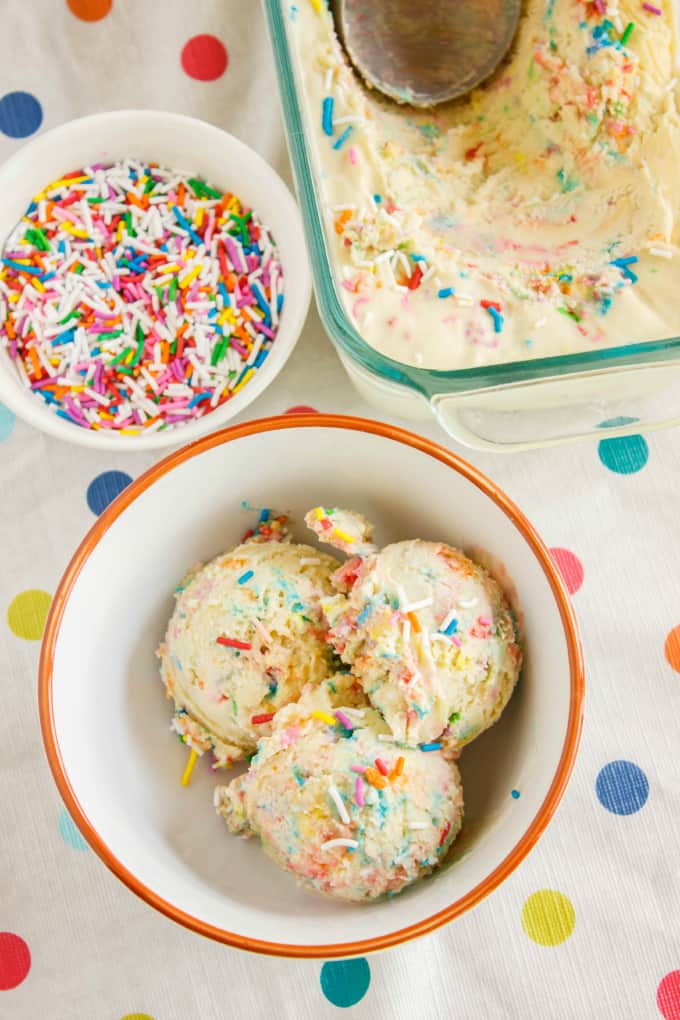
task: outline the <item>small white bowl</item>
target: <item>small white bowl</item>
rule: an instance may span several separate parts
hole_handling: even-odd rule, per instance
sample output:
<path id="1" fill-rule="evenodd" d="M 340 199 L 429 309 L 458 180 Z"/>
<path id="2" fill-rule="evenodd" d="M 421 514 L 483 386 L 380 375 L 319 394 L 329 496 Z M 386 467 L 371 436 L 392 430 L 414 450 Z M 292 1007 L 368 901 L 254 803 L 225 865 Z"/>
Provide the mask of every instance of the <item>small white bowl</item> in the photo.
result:
<path id="1" fill-rule="evenodd" d="M 552 817 L 571 774 L 580 735 L 584 686 L 582 658 L 572 609 L 551 557 L 525 517 L 498 488 L 464 461 L 430 441 L 385 424 L 352 418 L 311 415 L 265 419 L 231 427 L 175 452 L 134 481 L 100 517 L 70 562 L 55 596 L 43 642 L 39 694 L 43 736 L 53 774 L 70 813 L 86 839 L 118 877 L 146 901 L 180 923 L 230 945 L 270 954 L 313 957 L 351 956 L 388 947 L 434 929 L 468 909 L 499 885 L 526 856 Z M 198 762 L 188 788 L 179 786 L 188 751 L 169 730 L 171 708 L 164 696 L 154 653 L 173 607 L 172 591 L 190 564 L 213 557 L 239 539 L 253 520 L 240 501 L 290 511 L 298 539 L 312 540 L 301 519 L 306 509 L 319 503 L 357 508 L 375 523 L 379 544 L 411 537 L 444 540 L 468 550 L 482 548 L 513 580 L 524 614 L 525 664 L 520 683 L 500 722 L 464 751 L 461 760 L 466 806 L 464 829 L 443 869 L 394 899 L 370 905 L 342 904 L 302 889 L 266 857 L 256 843 L 231 836 L 212 808 L 212 791 L 229 773 L 212 774 L 205 759 Z"/>
<path id="2" fill-rule="evenodd" d="M 54 179 L 87 164 L 111 162 L 128 157 L 151 160 L 174 169 L 191 171 L 215 186 L 230 191 L 255 209 L 276 240 L 283 269 L 285 300 L 277 336 L 267 359 L 251 380 L 234 397 L 199 420 L 147 436 L 131 436 L 85 429 L 56 416 L 38 396 L 24 388 L 5 349 L 0 350 L 0 401 L 28 423 L 57 438 L 88 447 L 112 450 L 138 450 L 157 449 L 193 440 L 220 427 L 242 411 L 272 382 L 284 365 L 297 342 L 307 314 L 311 293 L 311 279 L 300 212 L 289 190 L 273 169 L 253 150 L 223 130 L 194 118 L 170 113 L 142 110 L 128 110 L 93 115 L 71 121 L 40 135 L 20 149 L 0 167 L 0 248 L 25 212 L 33 195 Z"/>

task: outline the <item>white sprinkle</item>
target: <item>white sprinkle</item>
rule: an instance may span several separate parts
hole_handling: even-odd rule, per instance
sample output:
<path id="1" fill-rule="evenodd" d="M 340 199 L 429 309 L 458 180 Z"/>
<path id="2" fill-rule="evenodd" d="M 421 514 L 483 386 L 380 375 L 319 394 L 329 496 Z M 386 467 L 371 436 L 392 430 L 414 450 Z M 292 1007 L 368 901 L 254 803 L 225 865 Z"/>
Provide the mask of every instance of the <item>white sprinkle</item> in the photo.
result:
<path id="1" fill-rule="evenodd" d="M 458 606 L 465 609 L 471 608 L 478 604 L 478 597 L 473 597 L 469 599 L 458 599 Z"/>
<path id="2" fill-rule="evenodd" d="M 337 838 L 326 841 L 321 845 L 321 849 L 324 850 L 330 849 L 336 847 L 346 847 L 351 849 L 355 849 L 359 846 L 358 841 L 347 838 Z"/>
<path id="3" fill-rule="evenodd" d="M 474 304 L 474 300 L 470 295 L 458 293 L 454 295 L 455 300 L 460 306 L 465 307 L 470 307 Z"/>
<path id="4" fill-rule="evenodd" d="M 409 829 L 416 830 L 421 830 L 426 829 L 429 827 L 428 823 L 416 821 L 409 823 Z"/>
<path id="5" fill-rule="evenodd" d="M 650 254 L 654 256 L 661 257 L 668 259 L 672 259 L 673 255 L 672 251 L 656 247 L 648 249 Z"/>
<path id="6" fill-rule="evenodd" d="M 330 91 L 334 74 L 334 67 L 329 67 L 326 72 L 324 80 L 324 89 L 327 95 Z M 337 123 L 337 121 L 334 122 Z"/>
<path id="7" fill-rule="evenodd" d="M 400 611 L 405 614 L 429 607 L 433 604 L 433 599 L 430 597 L 406 605 L 400 606 Z"/>
<path id="8" fill-rule="evenodd" d="M 321 560 L 319 558 L 311 557 L 301 558 L 299 564 L 303 566 L 308 565 L 316 565 L 321 563 Z"/>
<path id="9" fill-rule="evenodd" d="M 348 115 L 338 118 L 333 117 L 333 123 L 336 125 L 341 125 L 351 123 L 364 123 L 363 118 L 353 115 Z"/>
<path id="10" fill-rule="evenodd" d="M 541 318 L 534 323 L 534 328 L 540 328 L 546 324 L 547 320 L 546 318 Z"/>
<path id="11" fill-rule="evenodd" d="M 439 630 L 444 632 L 452 622 L 457 616 L 457 608 L 453 607 L 444 619 L 440 625 Z"/>
<path id="12" fill-rule="evenodd" d="M 213 805 L 216 810 L 220 807 L 222 801 L 222 797 L 221 793 L 222 789 L 221 787 L 215 787 L 213 794 Z"/>
<path id="13" fill-rule="evenodd" d="M 393 735 L 389 734 L 378 734 L 378 738 L 381 742 L 390 743 L 395 743 L 396 739 Z"/>
<path id="14" fill-rule="evenodd" d="M 333 783 L 330 783 L 328 789 L 329 794 L 334 802 L 341 820 L 344 824 L 350 824 L 351 819 L 348 813 L 344 802 L 339 792 Z"/>
<path id="15" fill-rule="evenodd" d="M 411 624 L 408 619 L 403 622 L 402 636 L 404 644 L 408 645 L 410 643 L 411 631 Z"/>

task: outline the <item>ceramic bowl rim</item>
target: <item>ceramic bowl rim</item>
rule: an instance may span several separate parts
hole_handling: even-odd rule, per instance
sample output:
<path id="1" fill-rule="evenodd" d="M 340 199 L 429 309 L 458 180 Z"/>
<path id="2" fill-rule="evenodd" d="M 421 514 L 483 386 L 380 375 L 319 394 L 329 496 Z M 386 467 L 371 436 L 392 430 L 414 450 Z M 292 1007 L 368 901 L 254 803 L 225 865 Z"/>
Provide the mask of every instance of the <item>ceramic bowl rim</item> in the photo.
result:
<path id="1" fill-rule="evenodd" d="M 582 729 L 585 677 L 582 651 L 574 612 L 567 590 L 547 547 L 521 510 L 490 479 L 457 455 L 429 439 L 390 424 L 357 417 L 327 414 L 303 414 L 268 417 L 235 425 L 207 435 L 165 457 L 136 479 L 106 508 L 80 544 L 65 571 L 55 593 L 45 628 L 40 655 L 38 693 L 40 721 L 46 754 L 55 781 L 67 809 L 85 839 L 110 870 L 136 895 L 172 920 L 200 934 L 233 947 L 267 955 L 311 959 L 327 959 L 358 956 L 395 946 L 433 931 L 469 910 L 502 884 L 528 855 L 553 817 L 565 791 L 575 763 Z M 325 945 L 308 945 L 271 942 L 224 930 L 188 913 L 154 893 L 118 860 L 97 832 L 80 805 L 61 757 L 53 713 L 52 678 L 55 651 L 63 615 L 71 592 L 84 565 L 98 543 L 121 513 L 153 484 L 176 467 L 214 447 L 254 435 L 295 428 L 323 428 L 344 429 L 386 438 L 406 445 L 440 461 L 477 487 L 509 518 L 529 546 L 546 576 L 559 610 L 568 651 L 570 675 L 570 700 L 568 720 L 560 759 L 547 794 L 523 835 L 493 871 L 471 890 L 441 910 L 413 924 L 370 938 Z"/>

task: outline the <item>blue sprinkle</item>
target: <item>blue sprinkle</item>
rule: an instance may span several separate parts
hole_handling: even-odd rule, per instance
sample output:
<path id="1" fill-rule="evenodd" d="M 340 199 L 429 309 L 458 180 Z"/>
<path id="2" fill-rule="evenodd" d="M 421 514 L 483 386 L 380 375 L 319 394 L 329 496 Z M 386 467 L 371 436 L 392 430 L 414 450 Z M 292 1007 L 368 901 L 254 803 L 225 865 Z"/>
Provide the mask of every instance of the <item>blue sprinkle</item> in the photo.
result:
<path id="1" fill-rule="evenodd" d="M 412 261 L 417 262 L 427 261 L 424 255 L 412 253 L 410 257 L 411 257 Z"/>
<path id="2" fill-rule="evenodd" d="M 452 619 L 445 630 L 440 632 L 447 636 L 451 636 L 451 635 L 456 633 L 458 628 L 458 619 Z"/>
<path id="3" fill-rule="evenodd" d="M 208 318 L 212 319 L 216 317 L 219 314 L 217 308 L 212 308 L 208 313 Z"/>
<path id="4" fill-rule="evenodd" d="M 187 219 L 186 219 L 177 205 L 173 205 L 172 210 L 178 223 L 183 229 L 187 231 L 194 242 L 199 245 L 203 243 L 199 235 L 195 231 Z"/>
<path id="5" fill-rule="evenodd" d="M 64 255 L 66 251 L 66 247 L 65 242 L 64 240 L 60 240 L 58 244 L 58 250 L 60 254 Z"/>
<path id="6" fill-rule="evenodd" d="M 368 605 L 366 605 L 357 618 L 357 625 L 362 626 L 366 621 L 370 615 L 372 611 L 372 607 L 369 603 Z"/>
<path id="7" fill-rule="evenodd" d="M 277 312 L 281 312 L 284 302 L 284 295 L 280 293 L 277 297 Z"/>
<path id="8" fill-rule="evenodd" d="M 295 612 L 301 612 L 305 609 L 303 603 L 299 602 L 294 603 L 291 609 Z"/>
<path id="9" fill-rule="evenodd" d="M 382 196 L 378 194 L 374 194 L 373 197 L 374 201 L 379 205 L 382 201 Z"/>
<path id="10" fill-rule="evenodd" d="M 75 339 L 75 328 L 72 328 L 61 333 L 51 341 L 51 346 L 56 346 L 60 344 L 73 343 Z"/>
<path id="11" fill-rule="evenodd" d="M 424 752 L 436 751 L 440 750 L 442 746 L 441 743 L 436 742 L 434 743 L 428 743 L 420 745 L 420 750 Z"/>
<path id="12" fill-rule="evenodd" d="M 239 585 L 243 585 L 247 583 L 254 575 L 254 571 L 250 570 L 239 577 L 237 582 Z"/>
<path id="13" fill-rule="evenodd" d="M 254 363 L 254 368 L 260 368 L 266 359 L 269 353 L 269 348 L 261 350 L 259 354 Z"/>
<path id="14" fill-rule="evenodd" d="M 631 256 L 627 257 L 622 257 L 611 260 L 610 264 L 620 268 L 634 264 L 639 261 L 637 256 Z"/>
<path id="15" fill-rule="evenodd" d="M 502 330 L 504 320 L 502 315 L 493 307 L 489 306 L 487 310 L 493 319 L 494 325 L 494 332 L 499 334 Z"/>
<path id="16" fill-rule="evenodd" d="M 271 317 L 269 305 L 262 291 L 256 282 L 251 282 L 251 289 L 256 299 L 258 305 L 263 312 L 265 317 L 265 325 L 269 327 L 271 323 Z"/>
<path id="17" fill-rule="evenodd" d="M 333 114 L 334 100 L 331 96 L 324 98 L 322 106 L 322 129 L 327 136 L 333 136 Z"/>
<path id="18" fill-rule="evenodd" d="M 108 289 L 112 287 L 112 285 L 110 282 L 100 281 L 95 281 L 97 286 L 101 289 Z"/>
<path id="19" fill-rule="evenodd" d="M 192 398 L 187 406 L 190 409 L 195 406 L 199 403 L 206 400 L 210 398 L 212 394 L 209 390 L 201 393 L 197 394 Z"/>
<path id="20" fill-rule="evenodd" d="M 32 201 L 29 206 L 26 213 L 27 217 L 29 215 L 37 209 L 37 204 L 33 201 Z"/>
<path id="21" fill-rule="evenodd" d="M 455 291 L 452 287 L 441 288 L 438 292 L 438 298 L 444 299 L 454 295 Z"/>
<path id="22" fill-rule="evenodd" d="M 269 520 L 270 512 L 269 508 L 263 508 L 260 514 L 258 523 L 264 523 Z"/>
<path id="23" fill-rule="evenodd" d="M 218 284 L 218 289 L 223 299 L 225 307 L 230 307 L 230 301 L 228 292 L 224 283 L 221 279 Z"/>
<path id="24" fill-rule="evenodd" d="M 2 263 L 7 266 L 18 271 L 34 276 L 41 276 L 43 272 L 42 268 L 31 266 L 25 266 L 12 260 L 6 258 L 2 258 Z"/>
<path id="25" fill-rule="evenodd" d="M 335 142 L 333 145 L 333 149 L 336 150 L 340 149 L 349 138 L 353 130 L 353 125 L 349 124 Z"/>

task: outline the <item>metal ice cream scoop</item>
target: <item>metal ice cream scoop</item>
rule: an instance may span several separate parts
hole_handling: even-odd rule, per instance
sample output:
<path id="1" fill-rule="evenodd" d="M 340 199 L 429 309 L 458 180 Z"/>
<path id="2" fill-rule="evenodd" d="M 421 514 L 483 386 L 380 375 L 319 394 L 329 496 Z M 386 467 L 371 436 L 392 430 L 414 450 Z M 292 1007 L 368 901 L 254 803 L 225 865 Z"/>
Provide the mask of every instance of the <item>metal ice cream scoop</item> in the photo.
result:
<path id="1" fill-rule="evenodd" d="M 333 0 L 332 7 L 338 33 L 352 63 L 368 84 L 398 102 L 427 107 L 461 96 L 480 83 L 496 69 L 511 45 L 521 12 L 521 0 Z"/>

